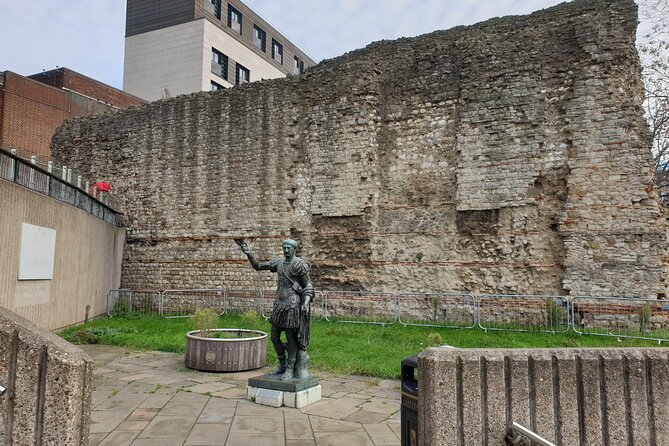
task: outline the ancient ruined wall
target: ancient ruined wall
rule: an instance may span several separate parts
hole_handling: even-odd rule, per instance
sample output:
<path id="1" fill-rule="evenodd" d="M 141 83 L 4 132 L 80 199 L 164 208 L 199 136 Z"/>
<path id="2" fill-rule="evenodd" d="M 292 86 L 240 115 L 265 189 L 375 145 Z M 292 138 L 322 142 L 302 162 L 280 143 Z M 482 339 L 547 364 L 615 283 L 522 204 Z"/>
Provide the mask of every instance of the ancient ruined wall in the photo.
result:
<path id="1" fill-rule="evenodd" d="M 656 295 L 665 292 L 665 228 L 652 183 L 652 161 L 641 111 L 642 87 L 635 47 L 636 7 L 631 0 L 579 0 L 527 16 L 504 18 L 409 39 L 378 43 L 321 64 L 302 76 L 245 85 L 228 91 L 183 96 L 104 117 L 78 119 L 62 127 L 52 143 L 59 157 L 108 181 L 124 197 L 128 229 L 122 285 L 129 287 L 272 287 L 273 277 L 250 270 L 232 238 L 254 238 L 252 246 L 260 258 L 278 257 L 280 240 L 288 235 L 301 240 L 303 253 L 313 264 L 316 287 L 385 290 L 474 290 L 479 292 Z"/>

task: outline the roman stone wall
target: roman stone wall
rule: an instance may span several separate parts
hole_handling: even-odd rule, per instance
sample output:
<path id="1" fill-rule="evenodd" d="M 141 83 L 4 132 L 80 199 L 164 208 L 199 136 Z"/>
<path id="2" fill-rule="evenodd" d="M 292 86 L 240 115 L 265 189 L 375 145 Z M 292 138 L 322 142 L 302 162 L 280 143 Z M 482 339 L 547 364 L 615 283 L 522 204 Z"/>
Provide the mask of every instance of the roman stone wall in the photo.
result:
<path id="1" fill-rule="evenodd" d="M 666 228 L 654 188 L 648 134 L 641 110 L 642 92 L 638 57 L 635 49 L 636 7 L 632 0 L 578 0 L 526 16 L 508 17 L 413 38 L 380 42 L 320 64 L 301 76 L 250 84 L 220 92 L 183 96 L 106 116 L 71 120 L 59 130 L 52 144 L 57 156 L 93 177 L 108 180 L 123 199 L 128 228 L 122 283 L 125 287 L 187 288 L 192 287 L 273 288 L 274 276 L 252 270 L 232 239 L 246 237 L 260 260 L 280 256 L 280 240 L 289 236 L 300 240 L 302 254 L 311 261 L 316 288 L 399 291 L 468 290 L 483 292 L 656 296 L 665 294 Z"/>

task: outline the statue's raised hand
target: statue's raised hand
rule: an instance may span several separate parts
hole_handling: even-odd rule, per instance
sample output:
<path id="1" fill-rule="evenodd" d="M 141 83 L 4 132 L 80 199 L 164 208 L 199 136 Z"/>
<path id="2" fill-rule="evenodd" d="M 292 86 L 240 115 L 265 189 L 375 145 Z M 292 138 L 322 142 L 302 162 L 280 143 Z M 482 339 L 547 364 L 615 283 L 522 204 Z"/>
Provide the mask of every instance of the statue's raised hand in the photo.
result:
<path id="1" fill-rule="evenodd" d="M 240 239 L 236 239 L 235 242 L 239 245 L 241 249 L 244 254 L 249 255 L 251 252 L 251 250 L 247 243 L 244 240 Z"/>

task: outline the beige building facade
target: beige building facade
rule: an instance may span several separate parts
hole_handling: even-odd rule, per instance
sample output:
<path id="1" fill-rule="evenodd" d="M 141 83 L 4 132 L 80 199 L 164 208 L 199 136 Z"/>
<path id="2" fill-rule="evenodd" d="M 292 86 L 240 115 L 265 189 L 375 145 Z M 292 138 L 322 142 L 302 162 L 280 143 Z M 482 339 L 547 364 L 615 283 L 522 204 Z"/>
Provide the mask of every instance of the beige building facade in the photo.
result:
<path id="1" fill-rule="evenodd" d="M 124 90 L 149 101 L 201 91 L 220 90 L 248 82 L 283 77 L 290 74 L 300 74 L 316 63 L 250 9 L 239 1 L 223 2 L 219 0 L 128 0 L 124 68 Z"/>

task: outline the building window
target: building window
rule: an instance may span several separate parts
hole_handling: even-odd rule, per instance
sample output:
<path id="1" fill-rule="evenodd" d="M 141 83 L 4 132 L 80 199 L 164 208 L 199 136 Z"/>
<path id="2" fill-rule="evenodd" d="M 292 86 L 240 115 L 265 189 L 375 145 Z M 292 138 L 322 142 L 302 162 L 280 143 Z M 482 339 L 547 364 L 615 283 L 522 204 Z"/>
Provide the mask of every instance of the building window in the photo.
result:
<path id="1" fill-rule="evenodd" d="M 304 62 L 301 60 L 296 56 L 294 56 L 294 74 L 297 75 L 302 74 L 304 71 Z"/>
<path id="2" fill-rule="evenodd" d="M 236 85 L 247 83 L 250 81 L 250 71 L 246 68 L 238 63 L 236 65 Z"/>
<path id="3" fill-rule="evenodd" d="M 228 81 L 228 57 L 224 54 L 212 47 L 212 56 L 211 71 L 218 76 Z"/>
<path id="4" fill-rule="evenodd" d="M 272 39 L 272 57 L 274 60 L 280 64 L 283 64 L 283 46 L 274 39 Z"/>
<path id="5" fill-rule="evenodd" d="M 253 42 L 255 46 L 265 53 L 266 50 L 266 32 L 258 26 L 254 24 L 253 31 Z"/>
<path id="6" fill-rule="evenodd" d="M 211 81 L 211 91 L 217 91 L 224 90 L 225 88 L 225 87 L 217 83 L 218 82 Z"/>
<path id="7" fill-rule="evenodd" d="M 205 2 L 205 9 L 212 14 L 218 19 L 220 20 L 221 18 L 221 0 L 204 0 Z"/>
<path id="8" fill-rule="evenodd" d="M 240 34 L 242 33 L 242 14 L 235 8 L 229 4 L 228 7 L 228 26 L 235 31 Z"/>

